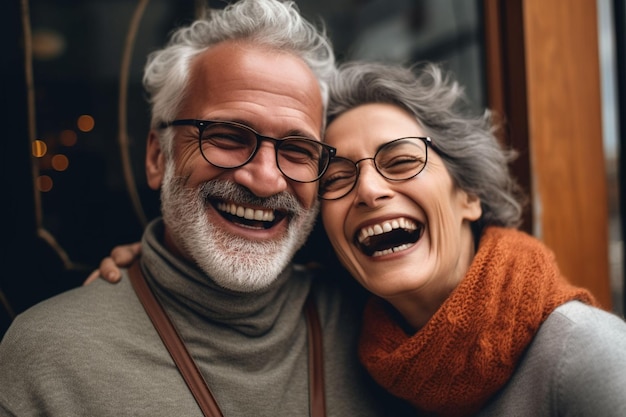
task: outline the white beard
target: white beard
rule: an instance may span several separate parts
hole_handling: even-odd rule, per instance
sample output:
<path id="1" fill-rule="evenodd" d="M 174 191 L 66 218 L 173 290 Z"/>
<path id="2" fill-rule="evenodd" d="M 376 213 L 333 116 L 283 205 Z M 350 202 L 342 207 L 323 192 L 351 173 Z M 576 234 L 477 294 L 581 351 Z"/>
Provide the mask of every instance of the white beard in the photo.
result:
<path id="1" fill-rule="evenodd" d="M 286 192 L 266 199 L 257 198 L 244 188 L 235 183 L 218 180 L 209 181 L 196 189 L 184 188 L 184 178 L 174 176 L 174 164 L 171 160 L 167 162 L 161 192 L 161 208 L 165 224 L 179 249 L 193 259 L 197 265 L 221 287 L 238 292 L 252 292 L 269 286 L 289 264 L 297 251 L 306 241 L 315 223 L 319 207 L 318 201 L 309 209 L 303 208 L 294 196 Z M 286 234 L 279 239 L 262 242 L 249 240 L 237 235 L 233 235 L 214 225 L 207 216 L 206 207 L 208 195 L 221 197 L 243 205 L 251 205 L 251 198 L 255 201 L 254 205 L 286 210 L 291 213 Z"/>

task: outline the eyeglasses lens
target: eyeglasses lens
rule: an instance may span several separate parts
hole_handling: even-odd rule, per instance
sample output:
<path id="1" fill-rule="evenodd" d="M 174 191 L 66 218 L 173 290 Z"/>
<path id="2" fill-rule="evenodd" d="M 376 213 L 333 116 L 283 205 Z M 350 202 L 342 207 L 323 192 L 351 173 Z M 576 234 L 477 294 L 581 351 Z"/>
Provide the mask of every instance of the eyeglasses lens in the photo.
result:
<path id="1" fill-rule="evenodd" d="M 369 159 L 373 159 L 376 169 L 380 175 L 389 180 L 407 180 L 419 174 L 425 166 L 427 158 L 427 150 L 425 142 L 419 138 L 403 138 L 389 142 L 379 149 L 373 158 L 365 158 L 356 163 L 348 159 L 337 157 L 331 160 L 327 169 L 320 181 L 319 194 L 321 198 L 330 200 L 340 198 L 348 194 L 352 189 L 357 181 L 358 173 L 357 163 Z"/>
<path id="2" fill-rule="evenodd" d="M 324 169 L 329 157 L 328 151 L 318 141 L 301 138 L 288 138 L 277 140 L 259 136 L 253 131 L 240 126 L 224 123 L 213 123 L 205 128 L 202 132 L 201 143 L 201 151 L 204 157 L 209 163 L 222 168 L 235 168 L 246 164 L 254 155 L 259 145 L 258 141 L 267 140 L 273 141 L 276 150 L 277 164 L 283 174 L 295 181 L 308 182 L 317 180 L 320 172 Z"/>

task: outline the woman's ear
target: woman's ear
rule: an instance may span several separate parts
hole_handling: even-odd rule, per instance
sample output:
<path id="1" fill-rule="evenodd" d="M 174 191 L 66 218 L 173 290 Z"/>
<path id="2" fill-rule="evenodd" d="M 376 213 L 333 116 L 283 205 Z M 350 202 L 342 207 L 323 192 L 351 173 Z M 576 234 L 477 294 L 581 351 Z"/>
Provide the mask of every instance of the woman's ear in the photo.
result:
<path id="1" fill-rule="evenodd" d="M 480 199 L 478 196 L 461 191 L 462 195 L 459 197 L 463 200 L 462 203 L 462 208 L 464 215 L 464 219 L 465 219 L 471 222 L 478 220 L 482 215 L 482 208 Z"/>
<path id="2" fill-rule="evenodd" d="M 151 129 L 147 139 L 146 156 L 146 162 L 145 160 L 147 182 L 150 188 L 154 190 L 159 190 L 164 176 L 165 168 L 165 156 L 160 146 L 158 134 L 155 129 Z"/>

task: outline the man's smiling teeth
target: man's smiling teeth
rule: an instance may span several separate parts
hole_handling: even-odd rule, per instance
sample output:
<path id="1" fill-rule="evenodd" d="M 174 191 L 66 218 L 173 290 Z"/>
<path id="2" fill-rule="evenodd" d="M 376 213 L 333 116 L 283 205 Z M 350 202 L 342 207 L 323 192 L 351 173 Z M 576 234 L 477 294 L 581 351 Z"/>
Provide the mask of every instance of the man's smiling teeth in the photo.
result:
<path id="1" fill-rule="evenodd" d="M 408 219 L 404 218 L 399 218 L 368 226 L 360 230 L 358 237 L 358 242 L 362 243 L 368 238 L 372 236 L 378 235 L 389 232 L 393 230 L 402 228 L 403 229 L 412 231 L 417 229 L 417 225 L 412 221 Z"/>
<path id="2" fill-rule="evenodd" d="M 234 216 L 240 217 L 249 220 L 262 221 L 266 221 L 270 222 L 274 221 L 275 217 L 273 210 L 265 210 L 248 208 L 231 203 L 225 203 L 221 202 L 216 205 L 218 209 Z"/>

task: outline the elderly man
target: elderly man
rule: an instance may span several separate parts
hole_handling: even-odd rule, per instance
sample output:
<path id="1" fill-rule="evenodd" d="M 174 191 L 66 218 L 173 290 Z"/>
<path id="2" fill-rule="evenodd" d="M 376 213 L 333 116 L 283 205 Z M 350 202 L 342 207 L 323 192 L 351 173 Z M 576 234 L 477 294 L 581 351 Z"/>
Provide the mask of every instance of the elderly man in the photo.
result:
<path id="1" fill-rule="evenodd" d="M 143 81 L 151 102 L 152 120 L 147 142 L 146 171 L 149 186 L 161 190 L 162 217 L 150 223 L 142 239 L 142 253 L 139 270 L 180 335 L 214 397 L 219 416 L 302 416 L 325 411 L 328 416 L 401 415 L 396 403 L 372 383 L 358 364 L 355 353 L 359 311 L 340 287 L 290 262 L 311 231 L 317 215 L 317 182 L 335 149 L 321 143 L 326 97 L 325 81 L 334 71 L 334 57 L 328 40 L 300 16 L 294 4 L 270 0 L 243 0 L 176 31 L 167 46 L 149 56 Z M 191 416 L 203 414 L 137 297 L 129 279 L 113 286 L 102 280 L 57 296 L 30 309 L 16 319 L 0 344 L 0 415 L 125 416 Z M 307 317 L 318 318 L 323 335 L 320 349 L 315 350 L 306 326 L 315 327 Z M 304 313 L 309 298 L 315 314 L 308 316 Z M 316 369 L 322 371 L 315 381 L 309 377 Z"/>

